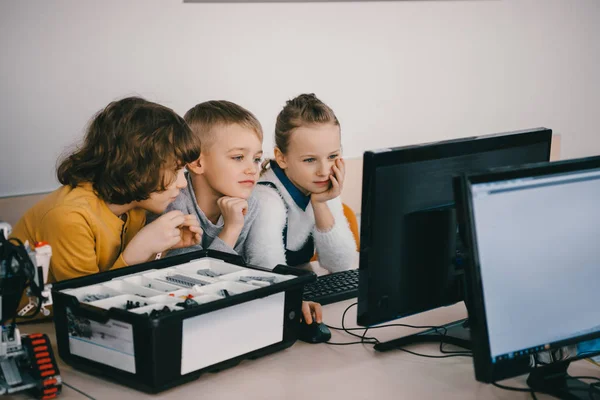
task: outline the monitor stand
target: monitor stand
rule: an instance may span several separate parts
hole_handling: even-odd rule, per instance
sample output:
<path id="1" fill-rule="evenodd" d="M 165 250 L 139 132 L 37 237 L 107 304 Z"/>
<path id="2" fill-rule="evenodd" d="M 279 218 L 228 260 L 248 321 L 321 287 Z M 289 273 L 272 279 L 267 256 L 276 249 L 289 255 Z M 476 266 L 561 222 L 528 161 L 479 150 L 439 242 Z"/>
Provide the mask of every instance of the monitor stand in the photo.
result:
<path id="1" fill-rule="evenodd" d="M 464 348 L 471 351 L 470 331 L 468 325 L 468 319 L 464 319 L 443 325 L 436 329 L 430 329 L 419 333 L 380 343 L 374 346 L 375 350 L 382 352 L 420 343 L 439 343 L 441 342 Z M 443 335 L 443 331 L 442 327 L 447 329 L 446 335 Z"/>
<path id="2" fill-rule="evenodd" d="M 569 362 L 564 362 L 534 369 L 529 375 L 527 382 L 528 386 L 535 392 L 545 393 L 558 398 L 566 400 L 577 399 L 593 399 L 600 398 L 600 388 L 594 387 L 587 383 L 570 377 L 567 372 Z"/>

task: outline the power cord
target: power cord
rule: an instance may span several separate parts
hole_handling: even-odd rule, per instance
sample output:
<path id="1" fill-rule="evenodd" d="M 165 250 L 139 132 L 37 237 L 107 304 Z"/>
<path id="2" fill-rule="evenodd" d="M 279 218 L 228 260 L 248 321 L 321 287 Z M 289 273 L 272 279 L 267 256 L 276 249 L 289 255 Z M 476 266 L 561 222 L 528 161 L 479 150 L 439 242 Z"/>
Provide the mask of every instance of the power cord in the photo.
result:
<path id="1" fill-rule="evenodd" d="M 537 400 L 537 397 L 534 390 L 527 388 L 520 388 L 508 386 L 503 385 L 496 382 L 495 382 L 490 383 L 494 386 L 504 390 L 519 392 L 527 392 L 531 394 L 532 399 Z"/>
<path id="2" fill-rule="evenodd" d="M 472 353 L 467 351 L 447 351 L 443 349 L 444 342 L 443 340 L 447 333 L 447 328 L 440 326 L 421 326 L 405 324 L 390 324 L 364 328 L 346 328 L 345 323 L 345 317 L 348 311 L 353 307 L 357 305 L 357 301 L 346 308 L 342 315 L 341 328 L 329 325 L 327 325 L 328 328 L 345 332 L 350 335 L 361 340 L 359 341 L 335 343 L 337 342 L 325 342 L 328 344 L 341 346 L 359 344 L 379 344 L 380 342 L 376 337 L 367 337 L 366 334 L 371 329 L 377 329 L 393 327 L 404 327 L 416 329 L 431 329 L 437 331 L 435 332 L 441 331 L 440 352 L 445 355 L 440 356 L 423 354 L 402 348 L 397 349 L 417 356 L 429 358 L 440 358 L 463 357 L 472 357 Z M 351 331 L 363 331 L 362 335 L 357 335 Z"/>
<path id="3" fill-rule="evenodd" d="M 586 376 L 568 376 L 567 379 L 574 380 L 595 380 L 595 383 L 590 383 L 589 389 L 579 388 L 574 388 L 570 391 L 579 392 L 588 392 L 590 400 L 592 400 L 596 398 L 600 398 L 600 377 Z M 599 397 L 595 397 L 596 394 Z"/>
<path id="4" fill-rule="evenodd" d="M 574 379 L 583 380 L 595 380 L 599 382 L 590 384 L 590 389 L 571 389 L 570 391 L 574 392 L 576 391 L 578 392 L 587 391 L 591 400 L 595 399 L 594 394 L 595 390 L 600 395 L 600 377 L 584 376 L 570 376 L 565 379 L 576 380 Z M 527 388 L 519 388 L 502 385 L 496 382 L 492 382 L 492 386 L 493 385 L 501 389 L 506 390 L 522 392 L 529 392 L 534 400 L 537 399 L 536 395 L 534 390 Z"/>
<path id="5" fill-rule="evenodd" d="M 360 339 L 360 341 L 336 343 L 337 342 L 325 342 L 328 344 L 342 346 L 358 344 L 379 344 L 380 342 L 377 338 L 365 336 L 369 330 L 393 327 L 404 327 L 416 329 L 430 329 L 437 332 L 441 331 L 440 335 L 441 337 L 439 351 L 444 355 L 431 355 L 418 353 L 404 348 L 398 347 L 397 349 L 416 356 L 435 359 L 457 357 L 473 357 L 472 352 L 466 351 L 446 351 L 443 347 L 445 343 L 444 338 L 447 333 L 447 328 L 442 326 L 423 326 L 404 324 L 390 324 L 364 328 L 346 328 L 345 323 L 345 317 L 348 311 L 353 307 L 357 305 L 357 301 L 347 307 L 342 314 L 342 328 L 330 325 L 325 325 L 330 329 L 346 332 L 352 336 Z M 520 388 L 503 385 L 496 382 L 491 382 L 494 386 L 504 390 L 530 393 L 533 400 L 537 400 L 536 392 L 529 388 Z M 573 376 L 568 379 L 586 379 L 597 380 L 598 382 L 590 384 L 589 393 L 591 399 L 593 399 L 594 392 L 597 391 L 600 395 L 600 378 L 588 376 Z M 363 331 L 362 335 L 357 335 L 351 331 Z"/>
<path id="6" fill-rule="evenodd" d="M 62 381 L 62 384 L 79 393 L 91 400 L 96 400 L 95 398 L 78 389 L 73 386 L 69 384 L 64 381 Z"/>

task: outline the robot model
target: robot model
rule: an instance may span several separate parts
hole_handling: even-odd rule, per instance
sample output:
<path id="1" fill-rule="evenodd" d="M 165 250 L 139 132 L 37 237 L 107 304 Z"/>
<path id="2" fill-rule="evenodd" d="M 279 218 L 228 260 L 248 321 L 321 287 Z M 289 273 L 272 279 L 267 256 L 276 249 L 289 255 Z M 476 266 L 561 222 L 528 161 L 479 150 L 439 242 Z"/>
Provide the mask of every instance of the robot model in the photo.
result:
<path id="1" fill-rule="evenodd" d="M 21 335 L 16 325 L 16 318 L 26 319 L 31 318 L 41 312 L 45 315 L 49 315 L 49 310 L 45 307 L 51 304 L 49 287 L 44 287 L 47 275 L 51 253 L 50 246 L 43 243 L 37 243 L 33 249 L 14 238 L 8 239 L 11 229 L 9 224 L 0 221 L 0 323 L 1 327 L 0 342 L 0 396 L 26 391 L 35 397 L 43 400 L 55 398 L 61 392 L 62 382 L 50 342 L 47 336 L 43 334 Z M 29 303 L 18 312 L 24 290 L 29 298 Z"/>

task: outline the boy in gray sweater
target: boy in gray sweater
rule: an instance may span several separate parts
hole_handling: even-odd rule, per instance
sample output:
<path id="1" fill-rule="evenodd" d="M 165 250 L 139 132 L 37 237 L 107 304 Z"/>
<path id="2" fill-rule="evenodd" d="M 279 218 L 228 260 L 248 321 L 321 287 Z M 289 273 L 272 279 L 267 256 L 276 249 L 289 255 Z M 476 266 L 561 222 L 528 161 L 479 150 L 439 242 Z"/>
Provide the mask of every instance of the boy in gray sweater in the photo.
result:
<path id="1" fill-rule="evenodd" d="M 195 106 L 185 114 L 184 119 L 201 141 L 201 155 L 199 159 L 187 165 L 187 186 L 170 206 L 169 210 L 186 210 L 190 214 L 197 216 L 203 231 L 201 244 L 175 251 L 169 252 L 168 256 L 204 249 L 211 249 L 239 255 L 246 258 L 246 239 L 257 214 L 258 206 L 257 200 L 251 196 L 258 177 L 259 165 L 261 160 L 263 135 L 260 123 L 248 110 L 228 101 L 208 101 Z"/>
<path id="2" fill-rule="evenodd" d="M 201 244 L 186 248 L 169 251 L 168 256 L 204 249 L 211 249 L 242 256 L 246 261 L 252 263 L 252 255 L 261 249 L 250 248 L 252 243 L 248 238 L 251 229 L 261 229 L 255 223 L 259 205 L 253 194 L 259 175 L 262 152 L 263 131 L 260 123 L 252 113 L 237 104 L 226 101 L 208 101 L 195 106 L 185 114 L 184 118 L 194 133 L 200 137 L 201 151 L 199 159 L 187 165 L 187 185 L 166 211 L 179 210 L 198 217 L 203 232 Z M 303 302 L 302 312 L 306 323 L 311 324 L 314 316 L 319 324 L 322 319 L 321 305 L 313 302 Z M 262 266 L 272 268 L 274 264 Z"/>

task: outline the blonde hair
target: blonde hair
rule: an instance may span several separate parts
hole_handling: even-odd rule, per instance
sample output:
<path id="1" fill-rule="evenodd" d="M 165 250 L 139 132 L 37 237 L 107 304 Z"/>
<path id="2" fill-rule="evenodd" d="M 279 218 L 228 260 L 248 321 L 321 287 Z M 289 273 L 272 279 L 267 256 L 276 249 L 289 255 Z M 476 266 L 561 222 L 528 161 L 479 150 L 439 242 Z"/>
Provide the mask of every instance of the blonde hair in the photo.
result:
<path id="1" fill-rule="evenodd" d="M 319 99 L 318 99 L 314 93 L 302 94 L 288 101 L 277 117 L 275 128 L 275 145 L 283 154 L 287 153 L 291 136 L 294 130 L 302 126 L 317 124 L 333 124 L 340 127 L 340 124 L 335 114 L 331 108 Z M 266 159 L 262 164 L 262 174 L 268 169 L 271 160 Z"/>
<path id="2" fill-rule="evenodd" d="M 209 149 L 216 139 L 214 128 L 218 126 L 223 126 L 237 124 L 241 126 L 252 130 L 262 142 L 263 140 L 263 132 L 261 124 L 255 116 L 248 110 L 232 102 L 224 100 L 212 100 L 196 105 L 185 113 L 184 119 L 191 129 L 200 139 L 203 152 Z"/>

